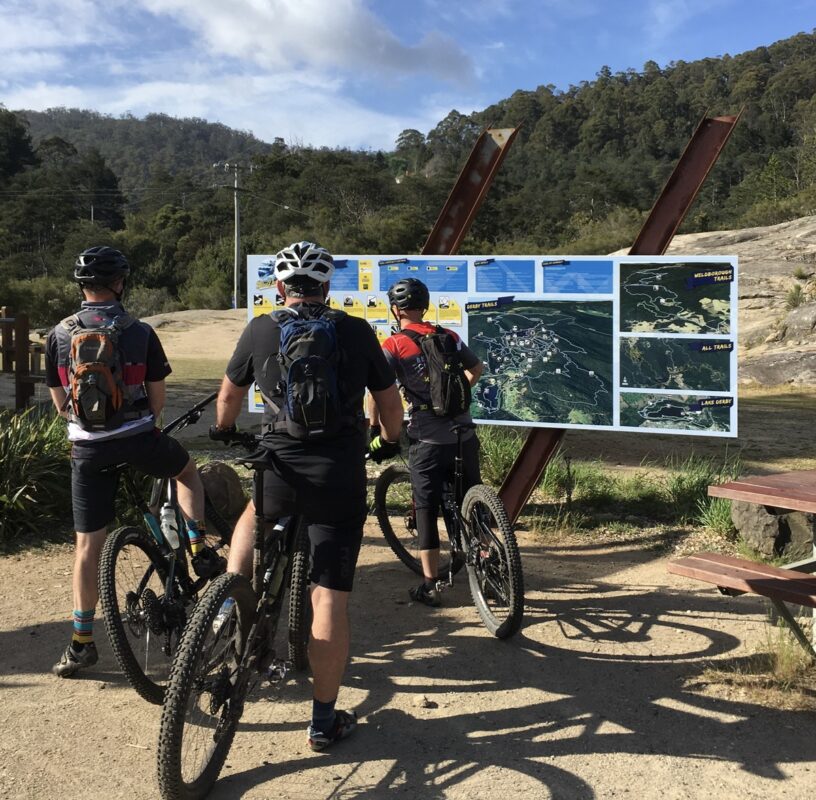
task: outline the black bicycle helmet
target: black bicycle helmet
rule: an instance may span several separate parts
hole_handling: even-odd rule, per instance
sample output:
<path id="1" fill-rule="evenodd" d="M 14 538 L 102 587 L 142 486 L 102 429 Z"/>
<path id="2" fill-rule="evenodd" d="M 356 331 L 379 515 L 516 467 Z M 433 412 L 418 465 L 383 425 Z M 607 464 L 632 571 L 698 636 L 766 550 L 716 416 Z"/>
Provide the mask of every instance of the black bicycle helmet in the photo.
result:
<path id="1" fill-rule="evenodd" d="M 415 309 L 423 310 L 428 308 L 430 301 L 429 290 L 423 282 L 415 278 L 405 278 L 399 280 L 389 288 L 387 293 L 390 306 L 395 306 L 401 311 Z"/>
<path id="2" fill-rule="evenodd" d="M 75 264 L 74 279 L 77 283 L 85 284 L 108 285 L 121 278 L 126 278 L 130 272 L 129 264 L 121 252 L 108 246 L 96 246 L 87 249 L 78 256 Z"/>

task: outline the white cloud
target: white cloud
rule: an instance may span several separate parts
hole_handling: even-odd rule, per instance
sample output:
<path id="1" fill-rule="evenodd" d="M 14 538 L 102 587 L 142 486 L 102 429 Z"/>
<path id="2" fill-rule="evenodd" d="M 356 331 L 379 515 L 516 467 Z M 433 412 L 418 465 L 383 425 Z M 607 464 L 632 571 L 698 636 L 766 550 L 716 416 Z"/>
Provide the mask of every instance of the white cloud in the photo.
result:
<path id="1" fill-rule="evenodd" d="M 232 0 L 226 3 L 221 0 L 139 0 L 143 7 L 155 14 L 167 14 L 200 34 L 212 52 L 250 61 L 270 69 L 290 68 L 303 65 L 326 70 L 360 71 L 383 70 L 405 74 L 427 73 L 442 79 L 464 83 L 473 78 L 473 66 L 469 55 L 452 39 L 431 31 L 418 45 L 403 44 L 360 0 Z"/>
<path id="2" fill-rule="evenodd" d="M 289 72 L 272 76 L 260 73 L 250 73 L 219 77 L 213 75 L 195 80 L 151 80 L 120 87 L 81 88 L 76 86 L 40 83 L 3 94 L 8 108 L 38 110 L 59 106 L 90 108 L 112 115 L 131 113 L 137 116 L 160 112 L 175 116 L 193 116 L 221 122 L 236 129 L 249 130 L 263 140 L 270 141 L 277 136 L 306 145 L 382 149 L 392 149 L 397 136 L 405 127 L 428 131 L 455 106 L 465 113 L 473 109 L 474 102 L 450 95 L 432 96 L 414 112 L 389 114 L 370 109 L 343 94 L 343 83 L 337 80 L 326 82 L 316 75 Z"/>

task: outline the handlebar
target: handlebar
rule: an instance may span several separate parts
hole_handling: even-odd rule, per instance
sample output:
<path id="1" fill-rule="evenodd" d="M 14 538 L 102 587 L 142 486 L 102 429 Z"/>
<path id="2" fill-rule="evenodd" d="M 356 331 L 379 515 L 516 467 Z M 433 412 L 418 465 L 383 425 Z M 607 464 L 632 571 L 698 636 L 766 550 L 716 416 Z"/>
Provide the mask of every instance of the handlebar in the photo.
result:
<path id="1" fill-rule="evenodd" d="M 185 427 L 198 421 L 207 405 L 216 399 L 218 393 L 214 392 L 191 408 L 176 419 L 166 425 L 162 430 L 163 433 L 168 434 Z"/>

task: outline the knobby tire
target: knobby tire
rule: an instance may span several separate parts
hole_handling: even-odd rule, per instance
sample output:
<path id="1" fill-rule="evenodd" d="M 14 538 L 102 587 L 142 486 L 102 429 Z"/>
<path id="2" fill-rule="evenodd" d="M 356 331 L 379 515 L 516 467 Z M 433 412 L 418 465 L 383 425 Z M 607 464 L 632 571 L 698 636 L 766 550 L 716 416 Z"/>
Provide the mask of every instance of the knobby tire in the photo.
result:
<path id="1" fill-rule="evenodd" d="M 519 630 L 523 618 L 524 592 L 521 559 L 516 539 L 502 502 L 490 487 L 480 484 L 470 488 L 463 499 L 462 514 L 466 524 L 466 534 L 470 539 L 467 565 L 471 594 L 479 615 L 487 629 L 499 639 L 509 638 Z M 488 515 L 492 517 L 493 525 L 487 522 Z"/>
<path id="2" fill-rule="evenodd" d="M 296 537 L 295 547 L 292 560 L 288 617 L 288 658 L 292 663 L 294 669 L 298 671 L 306 670 L 309 666 L 308 647 L 312 617 L 311 597 L 309 590 L 310 546 L 307 526 L 301 522 Z"/>
<path id="3" fill-rule="evenodd" d="M 197 605 L 186 627 L 174 659 L 161 716 L 158 750 L 158 781 L 162 800 L 199 800 L 207 795 L 218 777 L 231 747 L 245 698 L 238 693 L 229 694 L 230 686 L 234 687 L 242 649 L 251 625 L 255 610 L 255 597 L 249 581 L 236 574 L 223 574 L 211 583 Z M 185 737 L 192 747 L 199 740 L 202 746 L 212 747 L 194 776 L 184 775 Z M 231 597 L 236 602 L 227 620 L 215 631 L 213 624 L 225 601 Z M 222 678 L 219 703 L 215 701 L 216 691 L 206 693 L 201 687 L 214 685 L 213 666 L 221 665 L 218 673 Z M 207 725 L 195 724 L 206 712 L 214 722 Z"/>
<path id="4" fill-rule="evenodd" d="M 169 673 L 170 661 L 161 651 L 164 636 L 151 633 L 146 621 L 145 608 L 148 587 L 154 598 L 162 593 L 166 574 L 166 560 L 156 541 L 143 529 L 129 526 L 115 530 L 107 539 L 100 558 L 99 575 L 99 593 L 106 631 L 114 654 L 128 682 L 143 699 L 155 704 L 161 704 L 164 696 L 164 679 L 157 680 L 147 674 L 141 658 L 150 658 L 151 649 L 156 655 L 156 664 L 162 667 L 160 672 Z M 124 572 L 123 552 L 132 547 L 143 552 L 147 567 L 135 576 L 135 585 L 124 588 L 134 596 L 130 608 L 121 609 L 117 593 L 117 575 Z M 128 635 L 128 630 L 139 645 L 140 653 L 135 653 Z M 125 580 L 121 575 L 120 584 Z"/>

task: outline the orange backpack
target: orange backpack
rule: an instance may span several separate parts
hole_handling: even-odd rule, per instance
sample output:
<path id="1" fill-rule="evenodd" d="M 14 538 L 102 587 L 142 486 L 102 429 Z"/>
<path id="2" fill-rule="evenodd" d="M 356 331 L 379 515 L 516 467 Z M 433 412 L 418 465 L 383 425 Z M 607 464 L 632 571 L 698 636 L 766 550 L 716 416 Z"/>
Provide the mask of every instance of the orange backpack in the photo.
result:
<path id="1" fill-rule="evenodd" d="M 136 320 L 126 313 L 91 327 L 86 327 L 79 315 L 72 315 L 61 322 L 70 335 L 68 363 L 68 395 L 63 408 L 69 410 L 69 418 L 85 430 L 93 432 L 113 430 L 121 426 L 131 414 L 126 413 L 131 409 L 128 393 L 123 380 L 123 361 L 118 338 Z"/>

